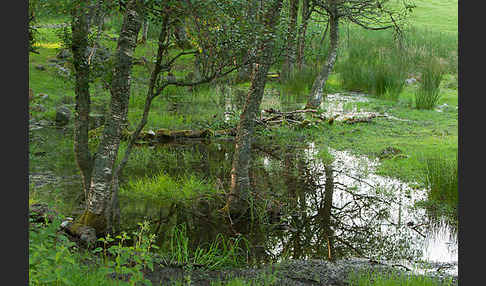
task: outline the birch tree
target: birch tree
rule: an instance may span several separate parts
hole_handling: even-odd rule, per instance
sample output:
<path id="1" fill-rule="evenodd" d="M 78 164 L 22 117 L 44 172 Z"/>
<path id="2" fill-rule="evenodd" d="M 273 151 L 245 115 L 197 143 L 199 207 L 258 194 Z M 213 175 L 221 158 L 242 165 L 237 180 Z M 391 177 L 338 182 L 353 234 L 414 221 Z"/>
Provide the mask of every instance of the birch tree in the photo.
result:
<path id="1" fill-rule="evenodd" d="M 75 128 L 75 150 L 76 160 L 82 176 L 86 207 L 83 213 L 70 228 L 76 234 L 82 226 L 93 227 L 97 233 L 104 233 L 109 226 L 109 217 L 111 209 L 111 195 L 115 161 L 117 157 L 121 136 L 122 123 L 126 121 L 130 91 L 132 60 L 137 38 L 143 17 L 144 9 L 143 0 L 128 0 L 126 4 L 121 31 L 118 39 L 110 88 L 111 98 L 109 110 L 101 140 L 96 153 L 90 154 L 88 143 L 88 128 L 90 105 L 90 69 L 87 50 L 90 19 L 89 21 L 91 1 L 74 1 L 72 9 L 72 41 L 73 63 L 76 77 L 75 86 L 76 101 Z"/>
<path id="2" fill-rule="evenodd" d="M 272 1 L 266 1 L 261 7 L 259 12 L 262 26 L 258 36 L 255 61 L 253 67 L 251 78 L 251 84 L 242 113 L 241 113 L 235 141 L 235 148 L 231 172 L 231 187 L 227 199 L 227 206 L 231 215 L 236 216 L 244 215 L 248 209 L 251 192 L 249 173 L 249 166 L 251 154 L 251 142 L 254 132 L 254 122 L 259 112 L 266 82 L 266 76 L 273 59 L 275 32 L 280 16 L 282 4 L 282 0 L 274 0 Z"/>

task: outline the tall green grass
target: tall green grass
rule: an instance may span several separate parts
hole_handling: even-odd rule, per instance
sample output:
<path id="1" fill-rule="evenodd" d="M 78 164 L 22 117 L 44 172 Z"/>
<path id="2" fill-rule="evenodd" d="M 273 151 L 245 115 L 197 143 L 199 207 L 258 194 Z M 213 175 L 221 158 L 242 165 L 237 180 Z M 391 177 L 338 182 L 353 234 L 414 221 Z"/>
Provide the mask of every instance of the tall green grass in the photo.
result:
<path id="1" fill-rule="evenodd" d="M 428 191 L 428 198 L 427 207 L 437 217 L 445 216 L 451 218 L 455 221 L 457 218 L 458 194 L 458 173 L 457 156 L 452 158 L 442 156 L 441 154 L 424 158 L 424 165 L 422 173 L 424 183 Z"/>
<path id="2" fill-rule="evenodd" d="M 405 79 L 410 76 L 422 72 L 426 78 L 422 82 L 424 86 L 423 90 L 428 93 L 420 93 L 428 95 L 437 83 L 437 75 L 446 73 L 457 74 L 457 36 L 434 31 L 412 28 L 405 30 L 404 35 L 399 42 L 395 40 L 391 31 L 363 31 L 352 27 L 347 33 L 342 32 L 343 36 L 340 51 L 340 57 L 335 69 L 339 73 L 343 89 L 367 92 L 381 98 L 396 100 L 404 88 Z"/>
<path id="3" fill-rule="evenodd" d="M 162 171 L 152 177 L 144 177 L 131 180 L 124 186 L 120 190 L 120 194 L 130 199 L 137 200 L 143 200 L 161 204 L 176 203 L 186 204 L 191 202 L 200 197 L 205 197 L 217 194 L 219 191 L 211 182 L 204 179 L 199 178 L 193 174 L 187 176 L 183 175 L 175 178 Z"/>
<path id="4" fill-rule="evenodd" d="M 409 69 L 404 52 L 393 40 L 391 33 L 377 33 L 376 35 L 367 33 L 359 34 L 355 31 L 352 31 L 353 37 L 347 39 L 345 48 L 342 52 L 342 57 L 336 68 L 339 73 L 343 88 L 350 90 L 355 90 L 364 91 L 373 94 L 377 97 L 396 100 L 403 89 L 405 80 Z"/>
<path id="5" fill-rule="evenodd" d="M 422 70 L 422 77 L 420 82 L 419 87 L 415 94 L 415 103 L 417 109 L 433 109 L 437 104 L 440 98 L 440 84 L 442 80 L 444 75 L 444 71 L 439 60 L 433 57 L 431 57 L 424 62 L 424 66 Z"/>
<path id="6" fill-rule="evenodd" d="M 190 244 L 190 239 L 188 236 L 185 223 L 171 228 L 168 234 L 169 237 L 161 249 L 162 256 L 170 263 L 185 266 L 198 265 L 210 270 L 220 269 L 227 267 L 239 267 L 247 263 L 248 242 L 241 236 L 234 238 L 225 237 L 219 233 L 212 242 L 206 245 L 199 245 L 195 246 Z"/>
<path id="7" fill-rule="evenodd" d="M 372 272 L 360 271 L 362 272 L 356 272 L 351 274 L 349 278 L 349 286 L 415 286 L 431 286 L 448 285 L 452 285 L 452 280 L 441 282 L 440 280 L 425 276 L 413 275 L 408 275 L 402 274 L 395 272 L 390 273 Z"/>
<path id="8" fill-rule="evenodd" d="M 283 100 L 287 102 L 297 99 L 306 98 L 312 87 L 313 83 L 319 72 L 318 68 L 312 66 L 308 66 L 299 71 L 294 72 L 288 79 L 282 81 L 280 86 L 281 90 L 281 96 Z"/>
<path id="9" fill-rule="evenodd" d="M 403 90 L 405 85 L 406 73 L 404 68 L 405 64 L 400 55 L 387 55 L 382 57 L 378 57 L 377 61 L 373 64 L 373 74 L 372 93 L 381 98 L 393 100 L 397 100 L 400 94 Z"/>

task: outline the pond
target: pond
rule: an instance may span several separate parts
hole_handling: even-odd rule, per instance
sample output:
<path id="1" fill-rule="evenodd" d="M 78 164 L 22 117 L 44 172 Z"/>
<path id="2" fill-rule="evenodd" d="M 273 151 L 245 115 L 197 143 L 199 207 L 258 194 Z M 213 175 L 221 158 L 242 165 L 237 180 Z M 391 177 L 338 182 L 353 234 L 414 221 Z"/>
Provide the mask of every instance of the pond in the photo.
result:
<path id="1" fill-rule="evenodd" d="M 230 171 L 234 147 L 233 141 L 229 139 L 207 141 L 195 140 L 137 147 L 126 169 L 120 199 L 122 230 L 134 230 L 142 220 L 149 220 L 161 246 L 169 240 L 170 229 L 184 225 L 190 246 L 207 245 L 222 235 L 224 238 L 245 237 L 248 260 L 256 262 L 277 262 L 287 258 L 302 259 L 336 259 L 348 257 L 363 257 L 382 262 L 399 265 L 419 272 L 440 271 L 457 276 L 458 247 L 457 238 L 457 227 L 428 213 L 415 203 L 428 199 L 426 190 L 417 188 L 393 178 L 380 176 L 375 173 L 379 161 L 356 156 L 347 151 L 340 151 L 330 148 L 317 148 L 313 142 L 294 142 L 286 146 L 265 144 L 254 141 L 250 174 L 253 189 L 255 210 L 251 213 L 253 220 L 232 221 L 224 211 L 224 192 L 229 190 Z M 61 143 L 52 143 L 48 148 L 38 147 L 42 152 L 34 150 L 33 154 L 53 153 L 70 154 L 55 161 L 48 159 L 52 170 L 62 170 L 61 178 L 51 172 L 43 172 L 34 167 L 30 169 L 30 180 L 35 185 L 47 182 L 57 186 L 53 193 L 57 192 L 61 199 L 79 205 L 81 185 L 72 154 L 72 142 L 61 141 L 68 136 L 60 131 L 46 129 L 36 130 L 36 134 L 55 133 Z M 177 192 L 183 192 L 174 185 L 172 196 L 144 198 L 143 194 L 137 196 L 127 182 L 139 181 L 156 176 L 162 172 L 169 178 L 195 178 L 218 190 L 213 195 L 182 197 Z M 339 95 L 332 95 L 325 104 L 329 116 L 345 112 L 356 114 L 362 112 L 342 105 L 349 99 Z M 238 109 L 231 101 L 221 100 L 228 115 Z M 32 157 L 34 165 L 42 165 L 42 157 Z M 74 216 L 83 210 L 81 206 L 68 215 Z M 363 95 L 353 95 L 356 100 L 367 101 Z M 195 184 L 192 188 L 204 188 L 204 184 L 200 185 Z"/>
<path id="2" fill-rule="evenodd" d="M 254 221 L 231 222 L 220 209 L 225 205 L 220 196 L 213 199 L 198 199 L 190 203 L 177 203 L 146 201 L 140 200 L 135 202 L 129 197 L 121 197 L 123 225 L 134 225 L 139 221 L 150 218 L 156 226 L 161 243 L 167 240 L 168 229 L 176 225 L 185 225 L 191 245 L 209 244 L 219 233 L 227 237 L 243 236 L 249 241 L 249 260 L 264 262 L 276 262 L 286 258 L 305 259 L 336 259 L 352 256 L 365 257 L 378 261 L 385 261 L 420 271 L 436 271 L 439 266 L 444 271 L 457 276 L 457 230 L 445 222 L 439 223 L 423 209 L 415 206 L 416 202 L 426 199 L 426 190 L 415 189 L 398 180 L 377 175 L 373 172 L 380 162 L 354 156 L 346 151 L 339 151 L 329 148 L 326 152 L 318 151 L 312 142 L 298 148 L 288 148 L 276 146 L 264 146 L 257 143 L 254 149 L 253 163 L 250 171 L 256 198 L 266 206 L 256 211 Z M 172 176 L 188 173 L 220 183 L 223 189 L 228 190 L 233 146 L 232 142 L 214 142 L 208 143 L 195 142 L 190 143 L 155 146 L 150 161 L 157 161 L 157 167 Z M 170 152 L 172 160 L 166 157 Z"/>

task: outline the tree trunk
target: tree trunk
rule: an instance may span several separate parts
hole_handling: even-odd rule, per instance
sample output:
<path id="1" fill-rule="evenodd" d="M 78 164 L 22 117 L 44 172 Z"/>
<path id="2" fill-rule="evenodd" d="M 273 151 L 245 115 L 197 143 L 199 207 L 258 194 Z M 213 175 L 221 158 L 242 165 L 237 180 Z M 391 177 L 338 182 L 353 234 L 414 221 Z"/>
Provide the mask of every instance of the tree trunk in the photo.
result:
<path id="1" fill-rule="evenodd" d="M 147 36 L 148 32 L 149 22 L 147 18 L 145 18 L 143 22 L 142 30 L 142 34 L 140 42 L 141 44 L 145 44 L 147 40 Z"/>
<path id="2" fill-rule="evenodd" d="M 297 26 L 298 8 L 299 0 L 289 0 L 289 15 L 290 19 L 287 34 L 287 38 L 286 57 L 284 63 L 282 67 L 281 77 L 284 79 L 288 79 L 292 76 L 296 59 L 296 36 Z"/>
<path id="3" fill-rule="evenodd" d="M 256 62 L 253 68 L 251 84 L 239 123 L 237 129 L 235 148 L 231 172 L 231 188 L 227 201 L 229 208 L 230 214 L 238 216 L 246 213 L 250 196 L 250 190 L 249 167 L 251 152 L 251 142 L 254 131 L 254 122 L 260 110 L 260 106 L 266 81 L 266 76 L 271 64 L 274 42 L 274 36 L 275 28 L 277 24 L 282 4 L 282 0 L 274 0 L 269 6 L 265 13 L 263 19 L 266 32 L 263 36 L 258 45 Z"/>
<path id="4" fill-rule="evenodd" d="M 326 63 L 322 68 L 320 72 L 316 78 L 314 82 L 310 93 L 306 107 L 312 109 L 317 109 L 320 105 L 322 101 L 326 83 L 327 79 L 333 68 L 336 61 L 337 56 L 338 40 L 338 16 L 330 15 L 329 23 L 330 27 L 330 46 L 327 58 Z"/>
<path id="5" fill-rule="evenodd" d="M 92 167 L 93 163 L 88 144 L 89 119 L 90 109 L 90 98 L 89 85 L 90 70 L 87 52 L 89 28 L 89 4 L 87 3 L 84 5 L 80 3 L 72 10 L 72 43 L 71 48 L 73 55 L 73 64 L 75 72 L 75 90 L 76 102 L 74 119 L 74 150 L 76 162 L 80 171 L 83 183 L 83 187 L 86 199 L 90 187 Z"/>
<path id="6" fill-rule="evenodd" d="M 143 6 L 143 1 L 139 0 L 132 0 L 127 3 L 126 10 L 117 46 L 117 52 L 115 58 L 115 65 L 111 85 L 111 92 L 110 113 L 106 121 L 101 141 L 96 155 L 94 161 L 89 191 L 86 202 L 86 208 L 84 212 L 71 229 L 75 232 L 78 227 L 83 225 L 93 227 L 97 234 L 105 232 L 110 225 L 109 219 L 112 214 L 108 212 L 113 208 L 110 205 L 113 180 L 114 166 L 118 151 L 121 135 L 121 126 L 126 119 L 128 108 L 130 89 L 130 76 L 132 65 L 132 58 L 136 45 L 137 38 L 141 25 L 141 18 Z"/>
<path id="7" fill-rule="evenodd" d="M 160 78 L 160 74 L 162 70 L 163 57 L 167 50 L 166 50 L 168 46 L 165 42 L 168 34 L 168 24 L 169 18 L 166 14 L 162 19 L 162 26 L 159 34 L 157 55 L 155 64 L 150 76 L 149 86 L 147 91 L 144 109 L 142 116 L 135 130 L 131 135 L 129 139 L 128 144 L 123 157 L 116 171 L 116 174 L 119 178 L 128 160 L 135 142 L 139 137 L 143 129 L 147 123 L 152 101 L 155 97 L 159 96 L 164 89 L 168 85 L 157 86 L 158 79 Z"/>
<path id="8" fill-rule="evenodd" d="M 301 19 L 301 25 L 298 34 L 298 38 L 297 43 L 298 47 L 297 52 L 297 62 L 298 70 L 301 71 L 303 66 L 304 57 L 305 49 L 305 43 L 307 27 L 309 18 L 310 18 L 309 7 L 309 0 L 303 0 L 302 2 Z"/>

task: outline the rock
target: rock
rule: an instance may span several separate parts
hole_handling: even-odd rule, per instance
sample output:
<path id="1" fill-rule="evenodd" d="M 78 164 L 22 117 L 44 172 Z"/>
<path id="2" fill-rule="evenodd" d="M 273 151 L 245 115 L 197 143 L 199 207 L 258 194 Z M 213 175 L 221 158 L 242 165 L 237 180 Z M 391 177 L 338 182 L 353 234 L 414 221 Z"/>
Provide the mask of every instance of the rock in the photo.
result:
<path id="1" fill-rule="evenodd" d="M 60 60 L 55 58 L 52 58 L 47 61 L 49 62 L 48 66 L 52 66 L 50 67 L 54 66 L 59 63 L 64 62 L 64 60 Z"/>
<path id="2" fill-rule="evenodd" d="M 41 120 L 37 123 L 41 126 L 46 127 L 51 125 L 50 122 L 44 119 Z"/>
<path id="3" fill-rule="evenodd" d="M 45 66 L 41 65 L 36 65 L 35 67 L 37 70 L 44 71 L 46 70 Z"/>
<path id="4" fill-rule="evenodd" d="M 63 50 L 60 50 L 58 54 L 56 56 L 57 59 L 63 59 L 61 60 L 67 59 L 71 57 L 72 57 L 72 52 L 70 50 L 66 49 L 61 49 Z"/>
<path id="5" fill-rule="evenodd" d="M 112 55 L 112 53 L 110 49 L 106 47 L 102 46 L 96 47 L 94 59 L 97 61 L 102 62 L 108 60 Z M 93 47 L 89 47 L 88 46 L 87 51 L 88 57 L 93 51 Z"/>
<path id="6" fill-rule="evenodd" d="M 415 78 L 409 78 L 405 80 L 406 84 L 410 84 L 408 85 L 412 84 L 417 83 L 417 79 Z"/>
<path id="7" fill-rule="evenodd" d="M 35 173 L 29 174 L 29 184 L 33 186 L 33 188 L 41 188 L 47 185 L 53 185 L 58 184 L 60 180 L 59 177 L 58 177 L 53 174 L 49 172 L 44 172 L 46 173 Z"/>
<path id="8" fill-rule="evenodd" d="M 70 71 L 69 69 L 64 67 L 60 65 L 56 65 L 55 68 L 57 68 L 57 73 L 61 76 L 65 77 L 69 77 L 70 75 Z"/>
<path id="9" fill-rule="evenodd" d="M 46 100 L 49 96 L 48 95 L 43 93 L 39 93 L 37 96 L 38 98 L 42 100 Z"/>
<path id="10" fill-rule="evenodd" d="M 97 239 L 96 234 L 96 232 L 94 228 L 87 226 L 81 226 L 78 231 L 80 238 L 80 240 L 87 244 L 87 245 L 91 245 L 95 243 Z"/>
<path id="11" fill-rule="evenodd" d="M 69 228 L 72 224 L 73 220 L 73 218 L 67 217 L 65 221 L 63 221 L 60 225 L 61 228 L 64 229 L 69 230 Z"/>
<path id="12" fill-rule="evenodd" d="M 397 155 L 402 153 L 402 150 L 399 149 L 394 147 L 388 146 L 379 153 L 378 158 L 381 159 L 389 159 L 395 157 Z M 401 157 L 403 157 L 402 155 Z"/>
<path id="13" fill-rule="evenodd" d="M 47 108 L 45 107 L 41 104 L 34 104 L 31 108 L 32 111 L 41 112 L 43 112 L 47 111 Z"/>
<path id="14" fill-rule="evenodd" d="M 155 265 L 154 271 L 148 271 L 145 277 L 151 281 L 153 285 L 168 285 L 171 280 L 180 279 L 189 274 L 194 285 L 208 285 L 215 280 L 228 281 L 237 277 L 243 280 L 252 280 L 262 282 L 260 279 L 265 275 L 269 275 L 273 276 L 274 281 L 271 285 L 288 286 L 313 286 L 315 285 L 338 286 L 350 285 L 349 280 L 352 274 L 360 271 L 380 273 L 384 275 L 392 274 L 408 276 L 414 274 L 409 271 L 406 271 L 397 264 L 393 266 L 367 259 L 361 258 L 349 258 L 332 262 L 325 260 L 307 259 L 309 260 L 287 260 L 267 266 L 256 268 L 229 269 L 220 271 L 208 271 L 205 269 L 194 269 L 189 272 L 185 272 L 181 267 L 175 268 L 167 266 L 163 268 L 162 263 L 153 264 Z M 440 282 L 439 285 L 457 285 L 457 277 L 445 275 L 430 274 L 426 276 L 437 278 Z M 452 278 L 452 284 L 447 283 L 447 278 Z M 264 285 L 262 283 L 254 285 Z"/>
<path id="15" fill-rule="evenodd" d="M 436 107 L 435 111 L 440 112 L 444 112 L 442 111 L 449 112 L 447 111 L 452 111 L 455 109 L 451 106 L 450 106 L 446 103 L 443 104 Z M 457 107 L 456 108 L 457 110 Z"/>
<path id="16" fill-rule="evenodd" d="M 112 54 L 110 49 L 106 47 L 102 46 L 98 46 L 97 48 L 96 46 L 95 57 L 96 57 L 102 60 L 106 60 L 107 58 L 111 57 Z M 59 62 L 59 60 L 66 60 L 72 57 L 72 52 L 68 49 L 63 49 L 59 51 L 59 52 L 56 56 L 57 60 L 48 60 L 54 62 Z M 93 47 L 87 47 L 86 50 L 86 54 L 87 56 L 91 55 L 93 51 Z"/>
<path id="17" fill-rule="evenodd" d="M 55 121 L 58 126 L 64 126 L 68 124 L 72 114 L 71 110 L 67 107 L 63 105 L 61 106 L 59 106 L 56 110 L 56 114 Z"/>

